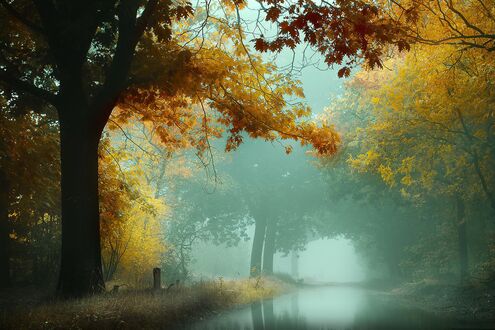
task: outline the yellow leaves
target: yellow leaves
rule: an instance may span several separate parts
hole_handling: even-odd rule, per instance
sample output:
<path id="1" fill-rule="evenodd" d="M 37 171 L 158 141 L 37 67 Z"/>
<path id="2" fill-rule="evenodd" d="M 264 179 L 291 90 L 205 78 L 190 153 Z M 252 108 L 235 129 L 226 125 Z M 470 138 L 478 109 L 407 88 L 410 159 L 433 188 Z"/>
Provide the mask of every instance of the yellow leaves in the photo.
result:
<path id="1" fill-rule="evenodd" d="M 159 264 L 161 253 L 166 249 L 160 238 L 161 227 L 160 220 L 164 218 L 168 211 L 168 207 L 163 200 L 156 197 L 156 189 L 150 185 L 147 179 L 151 174 L 142 161 L 144 157 L 132 153 L 132 149 L 126 150 L 125 144 L 119 146 L 118 138 L 114 135 L 114 146 L 111 146 L 108 139 L 101 142 L 100 168 L 100 204 L 102 247 L 102 254 L 105 265 L 118 256 L 119 260 L 117 271 L 120 277 L 136 283 L 149 274 L 149 270 Z M 139 151 L 150 156 L 141 145 Z M 129 138 L 131 133 L 127 130 L 124 137 Z M 138 139 L 134 134 L 133 138 Z M 125 127 L 120 127 L 124 131 Z"/>
<path id="2" fill-rule="evenodd" d="M 358 143 L 348 145 L 355 149 L 360 148 L 355 156 L 349 158 L 349 166 L 361 172 L 375 173 L 390 186 L 394 184 L 394 177 L 403 188 L 402 196 L 415 199 L 426 192 L 451 194 L 463 186 L 465 194 L 475 194 L 479 187 L 473 165 L 473 153 L 478 154 L 484 167 L 489 168 L 495 166 L 493 159 L 488 156 L 493 147 L 493 131 L 486 128 L 493 125 L 493 82 L 495 78 L 495 54 L 471 50 L 463 52 L 461 57 L 451 46 L 415 46 L 413 51 L 404 56 L 390 60 L 385 65 L 388 69 L 357 73 L 348 84 L 344 100 L 337 104 L 340 108 L 349 109 L 356 117 L 352 133 L 346 134 Z"/>
<path id="3" fill-rule="evenodd" d="M 429 170 L 431 171 L 425 171 L 421 172 L 420 182 L 421 186 L 425 187 L 426 189 L 431 190 L 433 186 L 435 178 L 437 174 L 437 172 L 433 170 Z"/>
<path id="4" fill-rule="evenodd" d="M 410 186 L 413 182 L 413 180 L 411 176 L 409 175 L 404 176 L 401 180 L 401 184 L 402 184 L 406 186 Z"/>
<path id="5" fill-rule="evenodd" d="M 390 186 L 394 186 L 395 185 L 394 174 L 391 168 L 388 166 L 381 164 L 380 164 L 378 168 L 378 172 L 380 173 L 382 179 L 386 184 Z"/>
<path id="6" fill-rule="evenodd" d="M 375 150 L 371 149 L 366 152 L 367 153 L 358 154 L 356 159 L 351 155 L 349 156 L 348 163 L 351 167 L 359 171 L 360 172 L 365 172 L 372 168 L 372 164 L 374 166 L 378 160 L 380 156 Z"/>
<path id="7" fill-rule="evenodd" d="M 244 0 L 221 0 L 221 2 L 222 6 L 228 10 L 233 11 L 236 9 L 236 6 L 241 10 L 245 8 L 247 4 L 248 3 Z"/>
<path id="8" fill-rule="evenodd" d="M 380 155 L 374 150 L 371 150 L 367 151 L 365 155 L 366 155 L 365 160 L 365 165 L 367 165 L 367 166 L 373 163 L 378 159 Z"/>
<path id="9" fill-rule="evenodd" d="M 119 239 L 124 240 L 127 246 L 125 253 L 123 254 L 121 267 L 120 276 L 138 283 L 148 276 L 151 269 L 160 264 L 160 257 L 166 248 L 159 234 L 162 229 L 159 222 L 160 216 L 151 216 L 146 212 L 139 208 L 134 207 L 130 211 L 124 228 Z"/>
<path id="10" fill-rule="evenodd" d="M 411 156 L 403 159 L 402 158 L 401 165 L 398 169 L 399 172 L 406 175 L 410 175 L 411 171 L 412 173 L 414 157 L 412 156 Z"/>

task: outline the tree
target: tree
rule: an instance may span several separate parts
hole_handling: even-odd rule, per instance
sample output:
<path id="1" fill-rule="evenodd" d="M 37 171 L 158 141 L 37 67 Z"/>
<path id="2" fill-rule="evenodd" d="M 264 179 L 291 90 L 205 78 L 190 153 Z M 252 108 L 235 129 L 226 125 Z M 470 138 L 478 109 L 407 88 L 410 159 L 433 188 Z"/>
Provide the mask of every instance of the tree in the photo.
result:
<path id="1" fill-rule="evenodd" d="M 454 239 L 459 242 L 457 248 L 461 278 L 465 280 L 468 272 L 468 240 L 466 236 L 466 206 L 483 207 L 489 206 L 494 210 L 493 198 L 494 180 L 489 169 L 494 166 L 493 141 L 493 98 L 491 90 L 493 56 L 483 50 L 471 49 L 458 54 L 458 46 L 447 45 L 434 47 L 416 45 L 413 54 L 391 60 L 386 65 L 392 70 L 358 74 L 352 82 L 357 106 L 355 115 L 365 119 L 365 125 L 356 129 L 357 142 L 362 150 L 348 161 L 356 171 L 376 173 L 386 184 L 400 190 L 403 196 L 420 204 L 433 196 L 442 199 L 456 211 L 448 214 L 455 224 L 457 233 Z"/>
<path id="2" fill-rule="evenodd" d="M 217 245 L 224 244 L 231 246 L 237 245 L 239 241 L 247 239 L 246 228 L 249 223 L 248 214 L 244 201 L 240 193 L 239 185 L 230 177 L 219 170 L 214 182 L 210 182 L 208 177 L 205 181 L 201 176 L 201 172 L 190 178 L 176 180 L 174 189 L 176 200 L 173 211 L 167 222 L 164 235 L 169 245 L 169 249 L 167 254 L 169 266 L 168 272 L 171 277 L 186 280 L 190 278 L 189 266 L 193 245 L 203 241 L 210 241 Z M 217 169 L 221 164 L 218 160 L 215 165 Z"/>
<path id="3" fill-rule="evenodd" d="M 33 255 L 32 261 L 33 265 L 38 265 L 38 259 L 48 255 L 42 251 L 41 244 L 36 247 L 36 242 L 50 244 L 50 239 L 32 233 L 41 233 L 40 228 L 47 225 L 43 230 L 49 231 L 48 236 L 53 233 L 53 228 L 49 228 L 50 224 L 57 223 L 59 216 L 59 200 L 58 188 L 59 176 L 56 127 L 52 119 L 48 116 L 41 116 L 26 109 L 27 113 L 15 113 L 4 110 L 0 112 L 0 244 L 0 285 L 9 285 L 11 268 L 10 258 L 14 255 L 19 255 L 18 251 L 28 244 L 36 251 Z M 33 275 L 38 276 L 40 272 L 33 271 Z"/>
<path id="4" fill-rule="evenodd" d="M 395 21 L 397 26 L 400 26 L 404 37 L 409 43 L 419 43 L 429 45 L 453 45 L 462 50 L 475 49 L 490 52 L 495 51 L 495 36 L 494 32 L 495 20 L 492 10 L 494 4 L 493 0 L 465 1 L 450 0 L 441 2 L 426 0 L 412 0 L 410 1 L 393 1 L 383 4 L 383 8 L 391 20 Z"/>
<path id="5" fill-rule="evenodd" d="M 160 264 L 161 254 L 166 247 L 161 238 L 162 226 L 161 222 L 165 217 L 168 209 L 163 199 L 157 198 L 155 188 L 150 186 L 143 174 L 146 170 L 139 162 L 134 163 L 135 150 L 131 148 L 126 148 L 124 143 L 118 142 L 119 132 L 113 133 L 110 138 L 102 140 L 100 144 L 99 176 L 100 196 L 100 211 L 101 221 L 103 272 L 106 281 L 111 280 L 116 275 L 122 280 L 126 278 L 128 283 L 141 284 L 150 270 Z M 109 141 L 114 140 L 113 147 Z"/>
<path id="6" fill-rule="evenodd" d="M 208 91 L 212 78 L 208 70 L 202 71 L 199 66 L 191 65 L 202 56 L 178 44 L 171 31 L 174 20 L 189 16 L 193 10 L 189 4 L 175 6 L 167 1 L 102 1 L 61 3 L 49 0 L 2 2 L 0 14 L 4 27 L 1 34 L 0 82 L 10 108 L 37 100 L 56 109 L 60 126 L 61 157 L 62 245 L 59 291 L 65 296 L 76 296 L 101 291 L 104 287 L 101 265 L 98 189 L 98 146 L 103 130 L 116 106 L 124 100 L 133 99 L 132 105 L 141 104 L 143 109 L 154 110 L 149 106 L 160 103 L 155 101 L 171 95 L 195 96 L 195 90 L 186 92 L 182 88 L 192 81 L 200 84 L 204 92 Z M 256 82 L 259 93 L 255 94 L 252 89 L 229 89 L 223 85 L 216 85 L 217 91 L 209 96 L 209 105 L 220 112 L 218 121 L 229 128 L 231 136 L 228 148 L 233 148 L 241 142 L 239 132 L 245 130 L 253 136 L 273 139 L 277 136 L 311 142 L 321 153 L 334 152 L 337 140 L 330 128 L 319 129 L 313 124 L 296 120 L 309 113 L 298 107 L 288 112 L 283 97 L 273 97 L 276 93 L 291 94 L 295 90 L 283 89 L 270 93 L 270 85 L 264 77 L 273 75 L 273 69 L 259 70 L 260 61 L 243 53 L 238 55 L 243 59 L 243 67 L 256 68 L 248 80 L 237 80 L 244 83 Z M 204 107 L 203 101 L 193 97 L 193 102 Z M 228 82 L 224 66 L 222 72 L 223 82 Z M 131 113 L 135 112 L 135 107 L 121 107 Z M 164 138 L 171 137 L 165 129 Z"/>

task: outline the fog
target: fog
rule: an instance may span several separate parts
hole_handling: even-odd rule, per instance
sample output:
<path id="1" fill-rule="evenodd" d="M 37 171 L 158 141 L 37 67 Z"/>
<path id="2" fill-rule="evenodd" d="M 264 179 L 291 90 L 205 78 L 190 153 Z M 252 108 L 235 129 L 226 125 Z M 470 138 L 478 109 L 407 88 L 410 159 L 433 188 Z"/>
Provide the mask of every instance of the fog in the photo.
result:
<path id="1" fill-rule="evenodd" d="M 275 253 L 274 262 L 274 272 L 290 274 L 296 278 L 302 280 L 306 283 L 320 284 L 325 283 L 346 283 L 361 282 L 366 279 L 365 265 L 358 256 L 350 240 L 342 238 L 334 239 L 319 239 L 308 243 L 304 250 L 297 252 L 297 268 L 293 269 L 292 254 Z M 192 257 L 191 270 L 195 277 L 204 278 L 241 278 L 249 275 L 249 267 L 248 262 L 253 239 L 249 239 L 234 247 L 223 245 L 218 246 L 213 244 L 200 243 L 192 250 Z"/>
<path id="2" fill-rule="evenodd" d="M 345 283 L 360 282 L 366 279 L 365 265 L 360 260 L 350 240 L 341 238 L 335 239 L 321 239 L 309 242 L 303 251 L 297 252 L 298 260 L 298 272 L 297 277 L 308 283 Z M 285 256 L 277 253 L 274 266 L 277 271 L 289 273 L 291 272 L 290 256 Z"/>
<path id="3" fill-rule="evenodd" d="M 459 1 L 365 1 L 259 0 L 137 1 L 39 1 L 0 1 L 0 254 L 0 328 L 95 329 L 101 328 L 240 329 L 267 330 L 275 329 L 372 328 L 495 328 L 495 0 Z"/>

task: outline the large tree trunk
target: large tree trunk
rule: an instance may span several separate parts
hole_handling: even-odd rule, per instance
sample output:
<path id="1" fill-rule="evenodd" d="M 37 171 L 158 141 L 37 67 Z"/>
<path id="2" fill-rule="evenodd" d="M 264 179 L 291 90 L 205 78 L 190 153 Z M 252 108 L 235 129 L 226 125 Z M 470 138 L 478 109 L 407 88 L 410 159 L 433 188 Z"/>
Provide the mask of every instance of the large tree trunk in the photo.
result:
<path id="1" fill-rule="evenodd" d="M 104 284 L 102 270 L 100 240 L 99 206 L 98 197 L 98 146 L 101 133 L 89 116 L 90 112 L 81 105 L 77 104 L 77 99 L 65 102 L 66 106 L 59 110 L 60 126 L 61 160 L 62 245 L 61 254 L 61 265 L 58 289 L 61 295 L 75 297 L 98 292 L 104 290 Z"/>
<path id="2" fill-rule="evenodd" d="M 6 174 L 0 169 L 0 287 L 6 287 L 10 286 L 10 269 L 9 234 L 8 212 L 9 198 L 9 186 L 7 180 Z"/>
<path id="3" fill-rule="evenodd" d="M 268 221 L 266 229 L 266 233 L 264 245 L 263 256 L 263 273 L 268 275 L 273 274 L 273 267 L 275 248 L 276 225 L 276 221 L 272 219 L 272 220 Z"/>
<path id="4" fill-rule="evenodd" d="M 262 218 L 257 218 L 259 219 L 255 219 L 255 230 L 253 240 L 252 250 L 251 254 L 250 275 L 252 277 L 257 276 L 261 274 L 262 263 L 262 259 L 264 240 L 266 228 L 266 219 Z"/>
<path id="5" fill-rule="evenodd" d="M 469 272 L 468 269 L 468 258 L 467 235 L 465 213 L 465 208 L 464 201 L 459 197 L 456 198 L 457 210 L 457 221 L 458 241 L 460 268 L 460 276 L 461 284 L 467 280 Z"/>

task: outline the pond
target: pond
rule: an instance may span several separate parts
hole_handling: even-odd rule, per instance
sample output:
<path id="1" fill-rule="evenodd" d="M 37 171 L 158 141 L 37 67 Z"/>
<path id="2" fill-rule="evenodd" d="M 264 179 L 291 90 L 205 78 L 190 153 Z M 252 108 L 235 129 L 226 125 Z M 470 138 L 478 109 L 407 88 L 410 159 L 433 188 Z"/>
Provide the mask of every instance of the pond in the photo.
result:
<path id="1" fill-rule="evenodd" d="M 391 296 L 385 293 L 352 286 L 325 286 L 303 288 L 273 299 L 257 302 L 250 305 L 223 313 L 187 326 L 186 329 L 196 330 L 211 329 L 245 329 L 262 330 L 279 329 L 283 330 L 298 329 L 428 329 L 451 328 L 451 324 L 419 309 L 404 306 Z"/>

